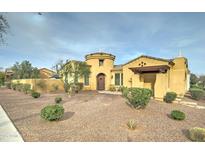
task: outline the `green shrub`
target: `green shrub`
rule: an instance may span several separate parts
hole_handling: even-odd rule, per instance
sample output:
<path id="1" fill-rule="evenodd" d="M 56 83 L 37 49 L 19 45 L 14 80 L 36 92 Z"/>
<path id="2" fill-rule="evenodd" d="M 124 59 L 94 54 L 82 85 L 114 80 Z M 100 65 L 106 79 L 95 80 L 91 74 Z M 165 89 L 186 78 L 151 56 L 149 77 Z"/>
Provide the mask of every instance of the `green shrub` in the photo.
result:
<path id="1" fill-rule="evenodd" d="M 56 97 L 55 100 L 56 103 L 58 103 L 62 102 L 62 98 L 60 97 Z"/>
<path id="2" fill-rule="evenodd" d="M 6 87 L 9 89 L 11 89 L 11 83 L 9 82 L 5 82 Z"/>
<path id="3" fill-rule="evenodd" d="M 130 90 L 126 87 L 122 87 L 122 96 L 126 98 L 129 91 Z"/>
<path id="4" fill-rule="evenodd" d="M 64 110 L 63 106 L 59 105 L 55 104 L 57 105 L 51 105 L 47 106 L 41 110 L 41 117 L 46 120 L 50 121 L 59 120 L 61 117 L 62 119 L 63 113 L 64 115 Z"/>
<path id="5" fill-rule="evenodd" d="M 31 85 L 29 84 L 24 84 L 23 87 L 23 91 L 26 95 L 27 94 L 31 91 Z"/>
<path id="6" fill-rule="evenodd" d="M 196 100 L 198 100 L 202 99 L 204 95 L 204 91 L 202 89 L 192 88 L 194 89 L 190 89 L 191 97 Z"/>
<path id="7" fill-rule="evenodd" d="M 152 95 L 152 91 L 150 89 L 142 88 L 124 88 L 123 91 L 123 95 L 129 102 L 133 107 L 138 109 L 141 108 L 145 108 L 146 106 L 149 102 Z"/>
<path id="8" fill-rule="evenodd" d="M 110 85 L 109 90 L 110 91 L 116 91 L 116 89 L 114 85 Z"/>
<path id="9" fill-rule="evenodd" d="M 189 137 L 192 141 L 205 142 L 205 128 L 194 127 L 194 128 L 189 129 Z"/>
<path id="10" fill-rule="evenodd" d="M 185 118 L 185 114 L 182 112 L 178 110 L 173 110 L 171 113 L 171 117 L 176 120 L 184 120 Z"/>
<path id="11" fill-rule="evenodd" d="M 19 92 L 23 91 L 23 84 L 21 83 L 17 83 L 16 86 L 16 90 L 21 91 Z"/>
<path id="12" fill-rule="evenodd" d="M 18 83 L 12 83 L 11 86 L 12 89 L 15 90 L 16 90 L 17 84 Z"/>
<path id="13" fill-rule="evenodd" d="M 31 95 L 32 95 L 33 98 L 39 98 L 40 97 L 40 93 L 33 91 Z"/>
<path id="14" fill-rule="evenodd" d="M 133 130 L 136 129 L 137 125 L 135 120 L 129 120 L 127 124 L 128 128 Z"/>
<path id="15" fill-rule="evenodd" d="M 195 85 L 190 85 L 190 88 L 193 89 L 203 89 L 203 86 L 194 84 Z"/>
<path id="16" fill-rule="evenodd" d="M 0 87 L 5 85 L 5 73 L 0 71 Z"/>
<path id="17" fill-rule="evenodd" d="M 164 98 L 164 101 L 168 103 L 171 103 L 176 99 L 177 95 L 175 92 L 167 92 Z"/>
<path id="18" fill-rule="evenodd" d="M 203 82 L 198 83 L 198 87 L 203 90 L 205 90 L 205 81 Z"/>

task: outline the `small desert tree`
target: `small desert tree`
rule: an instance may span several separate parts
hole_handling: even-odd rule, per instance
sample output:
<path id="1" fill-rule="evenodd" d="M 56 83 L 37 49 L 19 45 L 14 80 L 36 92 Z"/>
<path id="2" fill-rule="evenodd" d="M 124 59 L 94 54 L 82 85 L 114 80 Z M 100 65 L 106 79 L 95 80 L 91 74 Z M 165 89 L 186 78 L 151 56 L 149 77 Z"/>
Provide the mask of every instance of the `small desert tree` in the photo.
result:
<path id="1" fill-rule="evenodd" d="M 62 70 L 63 66 L 64 65 L 63 60 L 58 60 L 52 67 L 52 68 L 60 77 L 60 71 Z"/>
<path id="2" fill-rule="evenodd" d="M 38 68 L 34 67 L 32 70 L 31 74 L 31 78 L 40 78 L 40 70 L 39 72 Z"/>
<path id="3" fill-rule="evenodd" d="M 201 83 L 199 83 L 204 89 L 205 87 L 205 75 L 200 75 L 199 78 L 199 82 Z"/>
<path id="4" fill-rule="evenodd" d="M 71 84 L 76 87 L 78 86 L 78 79 L 84 76 L 88 76 L 90 73 L 90 67 L 85 63 L 87 62 L 75 61 L 71 61 L 67 62 L 63 67 L 63 71 L 62 71 L 63 73 L 65 86 L 65 90 L 67 93 L 70 87 L 70 84 Z M 71 83 L 68 82 L 68 80 L 69 76 L 72 80 L 71 79 Z"/>
<path id="5" fill-rule="evenodd" d="M 191 73 L 190 78 L 190 84 L 193 85 L 197 84 L 198 80 L 198 78 L 195 74 Z"/>
<path id="6" fill-rule="evenodd" d="M 31 63 L 30 62 L 25 60 L 26 61 L 22 61 L 21 63 L 16 62 L 11 68 L 14 73 L 13 75 L 13 79 L 22 79 L 35 78 L 39 78 L 40 74 L 39 70 L 37 68 L 33 67 Z"/>

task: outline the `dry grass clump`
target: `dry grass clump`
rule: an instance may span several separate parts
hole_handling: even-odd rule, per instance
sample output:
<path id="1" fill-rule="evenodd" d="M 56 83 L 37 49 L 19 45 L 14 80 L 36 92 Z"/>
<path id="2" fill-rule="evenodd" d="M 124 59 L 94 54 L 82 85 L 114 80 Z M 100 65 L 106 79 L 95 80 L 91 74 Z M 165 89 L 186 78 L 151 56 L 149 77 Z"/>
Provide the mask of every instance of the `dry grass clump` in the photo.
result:
<path id="1" fill-rule="evenodd" d="M 128 121 L 127 125 L 129 129 L 134 130 L 136 129 L 137 125 L 136 121 L 132 119 Z"/>

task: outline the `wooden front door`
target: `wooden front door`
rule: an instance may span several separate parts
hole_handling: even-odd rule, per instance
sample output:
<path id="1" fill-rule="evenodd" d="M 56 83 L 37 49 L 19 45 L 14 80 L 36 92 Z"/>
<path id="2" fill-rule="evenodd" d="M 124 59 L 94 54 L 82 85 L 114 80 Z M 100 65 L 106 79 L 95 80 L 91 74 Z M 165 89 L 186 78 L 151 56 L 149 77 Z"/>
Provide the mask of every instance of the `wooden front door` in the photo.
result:
<path id="1" fill-rule="evenodd" d="M 103 74 L 99 74 L 97 77 L 97 90 L 105 90 L 105 75 Z"/>

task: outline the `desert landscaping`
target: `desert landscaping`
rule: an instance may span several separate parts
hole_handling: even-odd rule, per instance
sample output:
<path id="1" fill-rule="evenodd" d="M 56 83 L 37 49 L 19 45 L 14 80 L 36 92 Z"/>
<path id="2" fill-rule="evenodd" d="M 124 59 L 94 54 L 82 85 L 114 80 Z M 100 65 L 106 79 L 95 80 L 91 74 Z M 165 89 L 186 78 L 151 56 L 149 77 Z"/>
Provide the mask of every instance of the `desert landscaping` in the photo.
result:
<path id="1" fill-rule="evenodd" d="M 25 141 L 131 141 L 190 141 L 187 137 L 187 130 L 192 127 L 205 127 L 204 117 L 205 113 L 205 109 L 198 109 L 180 104 L 160 102 L 153 100 L 152 99 L 145 109 L 141 109 L 137 110 L 129 106 L 125 103 L 126 101 L 121 95 L 101 94 L 96 91 L 83 91 L 71 97 L 64 93 L 56 93 L 42 94 L 42 96 L 37 99 L 32 98 L 31 96 L 20 92 L 5 88 L 0 88 L 0 103 L 22 136 Z M 46 121 L 40 117 L 40 112 L 42 108 L 50 104 L 55 104 L 54 100 L 57 95 L 63 98 L 62 104 L 65 110 L 63 118 L 57 121 Z M 186 119 L 182 121 L 173 120 L 170 116 L 170 112 L 175 109 L 182 111 L 186 114 Z M 132 130 L 128 128 L 127 123 L 131 119 L 136 121 L 136 129 Z M 202 100 L 199 104 L 205 106 L 204 102 Z M 191 98 L 185 98 L 189 100 Z"/>

